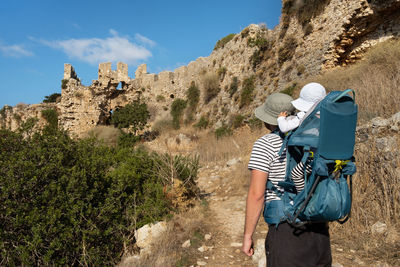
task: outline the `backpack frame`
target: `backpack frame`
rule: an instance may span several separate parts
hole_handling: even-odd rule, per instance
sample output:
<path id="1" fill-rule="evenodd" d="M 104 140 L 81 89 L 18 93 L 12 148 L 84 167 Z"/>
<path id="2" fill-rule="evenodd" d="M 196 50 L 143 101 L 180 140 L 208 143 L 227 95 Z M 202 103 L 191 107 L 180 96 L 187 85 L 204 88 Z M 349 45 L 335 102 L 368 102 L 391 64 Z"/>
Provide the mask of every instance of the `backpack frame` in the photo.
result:
<path id="1" fill-rule="evenodd" d="M 353 156 L 354 149 L 358 107 L 355 103 L 355 94 L 353 90 L 349 89 L 343 91 L 332 91 L 310 111 L 306 115 L 298 128 L 289 133 L 284 137 L 280 155 L 286 147 L 286 171 L 285 180 L 277 184 L 285 190 L 282 194 L 268 179 L 267 188 L 273 191 L 280 197 L 281 201 L 273 202 L 271 206 L 264 209 L 264 217 L 267 223 L 278 224 L 285 221 L 296 227 L 309 223 L 333 221 L 344 223 L 349 219 L 351 213 L 352 191 L 352 176 L 356 171 L 355 160 Z M 305 181 L 304 188 L 301 192 L 297 192 L 291 174 L 294 167 L 301 162 L 304 166 L 304 177 Z M 306 165 L 313 167 L 311 173 L 307 174 Z M 278 211 L 271 215 L 271 208 Z M 353 92 L 353 97 L 349 96 L 349 92 Z"/>

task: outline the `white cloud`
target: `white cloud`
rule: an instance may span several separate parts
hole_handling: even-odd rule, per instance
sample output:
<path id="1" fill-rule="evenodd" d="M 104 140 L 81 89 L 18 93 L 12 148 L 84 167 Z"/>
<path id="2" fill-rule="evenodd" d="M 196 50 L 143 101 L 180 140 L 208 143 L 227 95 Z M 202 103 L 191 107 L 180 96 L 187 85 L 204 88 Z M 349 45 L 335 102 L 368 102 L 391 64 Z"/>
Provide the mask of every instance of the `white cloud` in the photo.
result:
<path id="1" fill-rule="evenodd" d="M 145 45 L 147 45 L 151 47 L 155 46 L 156 44 L 155 42 L 144 36 L 140 34 L 136 34 L 135 36 L 135 40 Z"/>
<path id="2" fill-rule="evenodd" d="M 145 47 L 135 43 L 131 42 L 129 37 L 123 37 L 119 36 L 117 31 L 111 29 L 110 32 L 112 36 L 104 39 L 98 38 L 70 39 L 58 41 L 37 40 L 41 43 L 48 46 L 62 51 L 70 57 L 92 64 L 109 61 L 114 62 L 122 61 L 128 64 L 137 64 L 138 61 L 145 60 L 152 56 L 152 53 Z"/>
<path id="3" fill-rule="evenodd" d="M 22 45 L 5 45 L 1 43 L 0 44 L 0 50 L 4 56 L 9 57 L 21 58 L 22 57 L 29 57 L 34 55 L 34 53 L 25 49 Z"/>

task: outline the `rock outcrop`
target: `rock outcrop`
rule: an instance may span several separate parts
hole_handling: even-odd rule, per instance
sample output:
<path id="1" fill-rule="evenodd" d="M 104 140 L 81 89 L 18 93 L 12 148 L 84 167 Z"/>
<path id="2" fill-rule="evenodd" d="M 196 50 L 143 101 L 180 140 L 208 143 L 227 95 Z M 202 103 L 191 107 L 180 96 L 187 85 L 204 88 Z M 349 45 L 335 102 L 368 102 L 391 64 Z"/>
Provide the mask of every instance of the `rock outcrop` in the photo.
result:
<path id="1" fill-rule="evenodd" d="M 121 62 L 117 64 L 117 70 L 111 70 L 111 63 L 103 63 L 99 64 L 98 80 L 94 80 L 90 86 L 83 86 L 72 66 L 65 63 L 61 100 L 56 106 L 59 116 L 59 124 L 73 135 L 79 137 L 96 125 L 107 124 L 111 113 L 116 109 L 125 105 L 135 99 L 140 98 L 147 102 L 152 114 L 152 121 L 168 117 L 171 103 L 177 98 L 186 99 L 186 93 L 191 84 L 195 84 L 200 90 L 200 102 L 194 115 L 195 122 L 203 115 L 215 128 L 230 122 L 234 116 L 239 114 L 249 118 L 254 107 L 258 105 L 272 92 L 281 90 L 293 82 L 335 67 L 350 64 L 361 58 L 368 48 L 378 43 L 400 35 L 400 0 L 351 0 L 347 1 L 335 0 L 307 1 L 285 0 L 283 4 L 280 24 L 272 30 L 253 24 L 231 38 L 207 57 L 201 57 L 173 71 L 164 71 L 157 74 L 148 72 L 145 64 L 139 66 L 135 72 L 135 78 L 128 77 L 128 66 Z M 0 124 L 14 130 L 19 124 L 10 113 L 3 110 Z M 34 110 L 42 107 L 33 105 L 25 108 L 31 114 L 40 114 Z M 209 99 L 206 95 L 206 88 L 209 87 L 217 93 Z M 249 103 L 242 104 L 246 89 L 250 95 Z"/>

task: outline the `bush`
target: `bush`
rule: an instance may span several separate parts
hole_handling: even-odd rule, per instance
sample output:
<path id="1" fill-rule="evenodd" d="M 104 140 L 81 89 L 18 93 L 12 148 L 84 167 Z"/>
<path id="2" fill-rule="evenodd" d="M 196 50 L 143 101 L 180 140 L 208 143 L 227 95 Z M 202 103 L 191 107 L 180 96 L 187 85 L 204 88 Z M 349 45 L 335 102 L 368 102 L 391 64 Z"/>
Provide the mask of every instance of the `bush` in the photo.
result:
<path id="1" fill-rule="evenodd" d="M 250 104 L 253 99 L 253 92 L 255 88 L 255 79 L 254 75 L 244 80 L 240 97 L 240 108 L 241 108 Z"/>
<path id="2" fill-rule="evenodd" d="M 100 266 L 114 265 L 119 262 L 123 251 L 131 252 L 134 242 L 134 230 L 148 223 L 162 219 L 174 209 L 172 196 L 166 194 L 172 187 L 173 178 L 181 181 L 186 197 L 194 197 L 197 192 L 194 182 L 198 168 L 198 159 L 180 156 L 168 158 L 157 154 L 151 154 L 141 149 L 118 147 L 114 148 L 105 146 L 94 139 L 71 140 L 64 132 L 57 131 L 50 135 L 37 133 L 30 137 L 20 133 L 16 133 L 6 130 L 0 130 L 0 223 L 0 229 L 1 265 L 10 266 L 38 265 L 43 266 L 54 265 L 73 266 L 77 265 Z M 163 164 L 162 159 L 166 159 L 168 164 Z"/>
<path id="3" fill-rule="evenodd" d="M 7 105 L 3 106 L 0 110 L 0 116 L 3 118 L 7 117 L 6 116 L 7 111 L 12 111 L 13 108 L 10 106 Z"/>
<path id="4" fill-rule="evenodd" d="M 245 120 L 245 116 L 244 116 L 240 114 L 237 114 L 232 116 L 232 128 L 235 129 L 241 127 L 243 124 L 244 118 Z"/>
<path id="5" fill-rule="evenodd" d="M 217 74 L 221 80 L 223 80 L 226 74 L 227 70 L 227 68 L 225 67 L 221 67 L 217 70 Z"/>
<path id="6" fill-rule="evenodd" d="M 268 47 L 268 43 L 267 39 L 258 35 L 257 37 L 253 38 L 248 38 L 247 43 L 248 46 L 253 47 L 257 47 L 261 50 L 263 50 Z"/>
<path id="7" fill-rule="evenodd" d="M 180 124 L 184 109 L 186 108 L 187 103 L 185 100 L 178 98 L 172 102 L 171 107 L 170 113 L 173 119 L 172 118 L 173 125 L 175 129 L 179 129 L 180 128 Z"/>
<path id="8" fill-rule="evenodd" d="M 291 60 L 294 55 L 296 49 L 298 44 L 297 43 L 296 39 L 292 36 L 288 36 L 284 41 L 282 46 L 279 48 L 278 53 L 278 62 L 281 66 L 284 62 Z"/>
<path id="9" fill-rule="evenodd" d="M 210 102 L 211 100 L 217 96 L 220 91 L 219 82 L 218 76 L 214 73 L 208 73 L 207 75 L 206 73 L 203 79 L 204 93 L 204 100 L 206 104 Z"/>
<path id="10" fill-rule="evenodd" d="M 230 127 L 224 124 L 222 126 L 216 129 L 214 133 L 217 139 L 219 139 L 223 137 L 232 135 L 233 132 L 232 131 Z"/>
<path id="11" fill-rule="evenodd" d="M 229 88 L 229 94 L 231 98 L 236 92 L 237 92 L 239 84 L 238 79 L 236 76 L 234 77 L 233 78 Z"/>
<path id="12" fill-rule="evenodd" d="M 47 121 L 48 125 L 49 128 L 53 129 L 57 129 L 58 127 L 58 114 L 56 110 L 54 109 L 46 109 L 41 112 L 42 117 Z"/>
<path id="13" fill-rule="evenodd" d="M 188 108 L 189 108 L 194 111 L 196 108 L 199 102 L 200 96 L 200 91 L 197 86 L 196 86 L 194 81 L 192 81 L 192 82 L 186 93 L 186 94 L 188 101 Z"/>
<path id="14" fill-rule="evenodd" d="M 196 86 L 194 81 L 192 81 L 191 84 L 186 93 L 188 104 L 188 106 L 186 112 L 186 118 L 187 122 L 191 122 L 193 119 L 193 114 L 196 110 L 197 106 L 199 102 L 200 96 L 200 91 L 197 86 Z"/>
<path id="15" fill-rule="evenodd" d="M 199 120 L 194 126 L 199 129 L 206 129 L 208 127 L 209 123 L 208 119 L 206 117 L 202 116 L 201 117 Z"/>
<path id="16" fill-rule="evenodd" d="M 286 94 L 293 97 L 293 94 L 296 88 L 297 88 L 297 84 L 295 81 L 293 84 L 288 86 L 283 90 L 282 89 L 281 93 Z"/>
<path id="17" fill-rule="evenodd" d="M 235 34 L 231 33 L 233 34 L 230 34 L 226 36 L 218 41 L 217 42 L 214 48 L 214 50 L 216 50 L 220 48 L 222 48 L 230 41 L 234 38 Z"/>
<path id="18" fill-rule="evenodd" d="M 144 129 L 150 116 L 146 103 L 140 103 L 140 100 L 136 100 L 131 103 L 115 111 L 111 116 L 111 122 L 115 127 L 122 128 L 127 128 L 132 129 L 135 134 L 139 130 Z"/>
<path id="19" fill-rule="evenodd" d="M 67 88 L 68 80 L 66 79 L 62 79 L 61 82 L 61 87 L 62 89 L 66 89 Z"/>
<path id="20" fill-rule="evenodd" d="M 162 95 L 157 95 L 156 97 L 156 101 L 159 102 L 164 102 L 165 101 L 165 97 Z"/>
<path id="21" fill-rule="evenodd" d="M 45 96 L 45 100 L 44 98 L 43 103 L 52 103 L 59 102 L 60 97 L 61 99 L 61 94 L 59 93 L 54 93 L 48 96 Z"/>
<path id="22" fill-rule="evenodd" d="M 253 117 L 249 119 L 248 124 L 250 126 L 251 130 L 261 129 L 263 125 L 263 122 L 259 119 L 257 117 L 253 116 Z"/>

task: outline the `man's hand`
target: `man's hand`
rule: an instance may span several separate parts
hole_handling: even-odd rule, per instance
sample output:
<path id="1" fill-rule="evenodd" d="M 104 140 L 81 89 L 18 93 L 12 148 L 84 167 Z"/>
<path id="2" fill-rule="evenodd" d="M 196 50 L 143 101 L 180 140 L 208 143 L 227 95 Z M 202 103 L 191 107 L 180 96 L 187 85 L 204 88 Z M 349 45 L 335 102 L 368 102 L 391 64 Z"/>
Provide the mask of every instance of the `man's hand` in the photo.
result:
<path id="1" fill-rule="evenodd" d="M 253 241 L 251 237 L 246 237 L 246 235 L 243 239 L 243 244 L 241 250 L 248 256 L 252 256 L 254 254 Z"/>
<path id="2" fill-rule="evenodd" d="M 281 113 L 277 116 L 280 117 L 287 117 L 288 115 L 287 111 L 284 111 L 280 112 Z"/>

